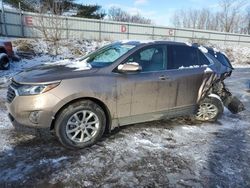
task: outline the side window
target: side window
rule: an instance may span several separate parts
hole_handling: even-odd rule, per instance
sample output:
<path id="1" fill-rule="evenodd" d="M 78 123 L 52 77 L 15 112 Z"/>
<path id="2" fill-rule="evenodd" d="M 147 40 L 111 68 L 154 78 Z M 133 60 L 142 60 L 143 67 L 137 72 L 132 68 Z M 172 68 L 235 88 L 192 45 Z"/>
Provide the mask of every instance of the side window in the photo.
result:
<path id="1" fill-rule="evenodd" d="M 168 65 L 168 69 L 178 69 L 192 67 L 199 66 L 197 49 L 193 47 L 173 45 L 170 49 L 171 56 L 170 61 Z"/>
<path id="2" fill-rule="evenodd" d="M 154 48 L 150 48 L 145 50 L 140 53 L 141 59 L 143 61 L 150 61 L 151 60 L 156 49 Z"/>
<path id="3" fill-rule="evenodd" d="M 158 71 L 166 69 L 167 59 L 166 47 L 163 45 L 158 45 L 160 46 L 155 46 L 144 48 L 144 49 L 137 52 L 130 57 L 128 61 L 131 62 L 137 62 L 142 68 L 142 72 Z"/>
<path id="4" fill-rule="evenodd" d="M 204 54 L 201 53 L 203 52 L 198 51 L 199 55 L 199 62 L 201 63 L 198 63 L 202 66 L 204 65 L 208 65 L 211 63 L 209 61 Z"/>

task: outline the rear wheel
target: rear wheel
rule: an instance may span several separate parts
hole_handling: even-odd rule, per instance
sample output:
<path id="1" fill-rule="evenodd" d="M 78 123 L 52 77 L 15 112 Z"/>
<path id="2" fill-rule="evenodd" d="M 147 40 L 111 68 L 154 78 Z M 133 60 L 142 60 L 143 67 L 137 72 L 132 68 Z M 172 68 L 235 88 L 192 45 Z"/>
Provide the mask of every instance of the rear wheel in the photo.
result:
<path id="1" fill-rule="evenodd" d="M 7 54 L 4 53 L 0 53 L 1 57 L 0 58 L 0 69 L 3 70 L 8 70 L 10 66 L 10 62 L 8 57 Z"/>
<path id="2" fill-rule="evenodd" d="M 198 110 L 196 116 L 196 120 L 201 121 L 216 121 L 223 113 L 224 108 L 222 103 L 219 99 L 214 97 L 209 97 L 211 98 L 205 98 L 199 105 Z"/>
<path id="3" fill-rule="evenodd" d="M 106 119 L 105 114 L 103 110 L 100 106 L 93 102 L 89 100 L 85 100 L 83 101 L 79 101 L 68 106 L 60 113 L 56 121 L 55 128 L 57 137 L 64 146 L 68 148 L 74 149 L 78 149 L 90 146 L 96 143 L 100 139 L 104 132 L 106 123 Z"/>

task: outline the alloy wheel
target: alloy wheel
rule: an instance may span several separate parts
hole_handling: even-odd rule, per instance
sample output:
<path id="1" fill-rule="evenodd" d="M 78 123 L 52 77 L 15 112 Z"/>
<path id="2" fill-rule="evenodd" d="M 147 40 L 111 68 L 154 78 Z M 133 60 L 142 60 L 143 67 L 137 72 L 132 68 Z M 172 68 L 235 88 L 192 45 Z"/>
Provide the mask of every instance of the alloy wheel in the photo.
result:
<path id="1" fill-rule="evenodd" d="M 73 114 L 69 119 L 66 126 L 66 134 L 67 136 L 71 141 L 79 143 L 83 143 L 88 141 L 95 136 L 99 128 L 100 124 L 98 117 L 94 112 L 87 110 L 81 110 L 83 111 L 79 111 Z"/>
<path id="2" fill-rule="evenodd" d="M 199 107 L 196 117 L 196 119 L 203 121 L 213 120 L 217 115 L 218 113 L 218 109 L 214 104 L 208 103 L 202 103 Z"/>

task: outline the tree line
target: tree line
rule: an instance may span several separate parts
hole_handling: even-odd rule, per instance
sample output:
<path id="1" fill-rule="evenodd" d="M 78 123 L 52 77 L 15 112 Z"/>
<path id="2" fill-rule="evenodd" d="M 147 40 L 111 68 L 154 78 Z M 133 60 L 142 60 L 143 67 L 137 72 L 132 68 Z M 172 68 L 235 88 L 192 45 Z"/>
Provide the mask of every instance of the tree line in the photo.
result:
<path id="1" fill-rule="evenodd" d="M 173 16 L 171 20 L 173 25 L 178 28 L 188 28 L 219 31 L 228 32 L 240 33 L 245 34 L 250 34 L 250 5 L 246 9 L 247 0 L 219 0 L 219 6 L 214 10 L 208 8 L 198 9 L 182 9 L 175 11 Z M 145 17 L 138 13 L 134 15 L 118 7 L 111 7 L 107 12 L 99 5 L 87 5 L 79 3 L 75 0 L 3 0 L 10 4 L 14 7 L 19 8 L 19 4 L 23 10 L 41 13 L 48 13 L 56 15 L 68 15 L 78 17 L 98 19 L 106 19 L 114 21 L 137 23 L 146 24 L 151 24 L 153 23 L 151 19 Z"/>
<path id="2" fill-rule="evenodd" d="M 11 5 L 16 8 L 20 6 L 22 10 L 27 11 L 42 13 L 51 13 L 57 15 L 65 15 L 65 14 L 76 17 L 80 17 L 94 19 L 101 19 L 108 18 L 108 19 L 113 21 L 130 22 L 135 23 L 150 24 L 151 20 L 144 17 L 140 14 L 138 13 L 134 15 L 130 14 L 130 13 L 125 11 L 118 7 L 112 7 L 107 11 L 109 12 L 105 12 L 100 5 L 88 5 L 77 3 L 76 0 L 5 0 L 5 2 Z"/>
<path id="3" fill-rule="evenodd" d="M 183 9 L 175 11 L 172 20 L 173 25 L 176 27 L 191 28 L 195 29 L 212 30 L 225 32 L 229 32 L 246 34 L 250 34 L 250 6 L 245 9 L 247 1 L 243 0 L 219 0 L 219 8 L 217 12 L 208 8 L 198 9 Z"/>

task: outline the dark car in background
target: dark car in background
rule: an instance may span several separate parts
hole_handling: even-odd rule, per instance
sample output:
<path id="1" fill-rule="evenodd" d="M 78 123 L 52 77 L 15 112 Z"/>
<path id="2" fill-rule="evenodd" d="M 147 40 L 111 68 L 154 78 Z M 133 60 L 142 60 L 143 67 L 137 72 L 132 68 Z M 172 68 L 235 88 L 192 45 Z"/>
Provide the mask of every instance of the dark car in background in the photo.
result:
<path id="1" fill-rule="evenodd" d="M 0 40 L 0 70 L 5 70 L 9 69 L 10 65 L 10 61 L 14 56 L 14 54 L 12 44 L 10 41 L 2 40 Z"/>
<path id="2" fill-rule="evenodd" d="M 24 126 L 35 128 L 48 128 L 55 133 L 62 144 L 69 148 L 83 148 L 97 142 L 105 131 L 110 131 L 117 127 L 125 125 L 187 115 L 194 115 L 198 121 L 215 121 L 222 115 L 224 107 L 232 105 L 232 95 L 225 86 L 224 80 L 233 69 L 226 66 L 209 53 L 207 49 L 201 46 L 191 46 L 183 43 L 164 41 L 122 41 L 110 44 L 74 62 L 43 66 L 25 70 L 14 77 L 8 89 L 7 98 L 7 105 L 10 119 L 15 127 Z M 237 112 L 244 110 L 243 106 L 240 102 L 237 107 Z"/>

